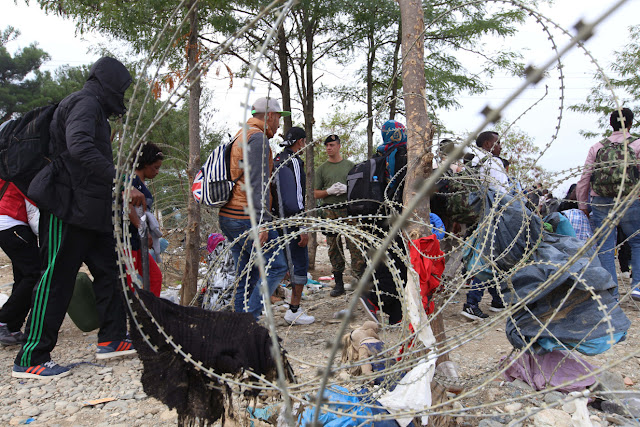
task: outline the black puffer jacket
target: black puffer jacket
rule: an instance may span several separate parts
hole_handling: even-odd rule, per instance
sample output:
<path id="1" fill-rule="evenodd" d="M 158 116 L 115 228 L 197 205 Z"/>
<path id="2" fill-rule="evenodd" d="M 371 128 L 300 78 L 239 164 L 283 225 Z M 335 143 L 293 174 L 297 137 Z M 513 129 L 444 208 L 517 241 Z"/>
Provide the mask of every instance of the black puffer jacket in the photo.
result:
<path id="1" fill-rule="evenodd" d="M 103 57 L 92 66 L 89 77 L 82 90 L 67 96 L 59 105 L 54 114 L 50 128 L 52 145 L 49 150 L 56 154 L 54 161 L 42 170 L 32 181 L 28 191 L 28 196 L 37 203 L 40 208 L 52 213 L 64 222 L 92 230 L 108 232 L 114 230 L 111 219 L 112 199 L 112 187 L 115 174 L 110 136 L 111 130 L 107 120 L 109 116 L 123 114 L 126 110 L 124 104 L 124 93 L 131 83 L 131 76 L 123 64 L 114 58 Z"/>

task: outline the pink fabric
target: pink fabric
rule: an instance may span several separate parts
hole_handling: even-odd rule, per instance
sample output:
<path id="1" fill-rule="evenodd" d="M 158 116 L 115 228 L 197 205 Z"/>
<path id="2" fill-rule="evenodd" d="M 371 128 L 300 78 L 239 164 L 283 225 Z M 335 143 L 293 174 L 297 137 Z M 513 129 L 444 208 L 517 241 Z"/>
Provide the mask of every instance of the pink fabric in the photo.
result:
<path id="1" fill-rule="evenodd" d="M 579 209 L 587 209 L 588 195 L 595 196 L 599 195 L 592 190 L 590 192 L 590 183 L 592 171 L 592 166 L 595 161 L 596 155 L 599 149 L 603 147 L 602 143 L 599 142 L 590 147 L 584 166 L 585 166 L 582 176 L 577 184 L 576 190 L 576 194 L 579 205 Z M 614 131 L 608 139 L 614 143 L 619 143 L 624 141 L 625 134 L 621 131 Z M 636 158 L 640 158 L 640 138 L 630 143 L 636 155 Z M 628 131 L 626 136 L 629 136 Z"/>
<path id="2" fill-rule="evenodd" d="M 514 362 L 511 358 L 511 364 L 504 373 L 505 379 L 510 382 L 518 378 L 529 384 L 536 390 L 541 390 L 566 384 L 556 390 L 563 392 L 570 392 L 583 390 L 595 383 L 595 377 L 589 376 L 579 381 L 574 380 L 598 368 L 578 356 L 564 351 L 556 350 L 542 355 L 532 355 L 524 351 Z"/>
<path id="3" fill-rule="evenodd" d="M 225 238 L 222 234 L 218 233 L 213 233 L 209 235 L 207 245 L 207 249 L 209 253 L 213 252 L 219 243 L 225 240 Z"/>

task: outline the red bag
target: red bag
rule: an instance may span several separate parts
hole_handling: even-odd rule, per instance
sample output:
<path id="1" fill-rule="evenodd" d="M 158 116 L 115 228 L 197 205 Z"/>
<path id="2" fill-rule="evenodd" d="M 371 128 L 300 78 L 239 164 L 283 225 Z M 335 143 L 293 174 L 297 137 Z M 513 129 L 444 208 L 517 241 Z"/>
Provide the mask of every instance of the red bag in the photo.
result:
<path id="1" fill-rule="evenodd" d="M 414 240 L 410 246 L 410 259 L 414 270 L 418 273 L 420 281 L 420 294 L 422 299 L 422 303 L 426 313 L 431 314 L 434 310 L 434 304 L 431 298 L 434 293 L 441 285 L 440 281 L 445 267 L 445 262 L 444 253 L 440 248 L 439 242 L 435 235 L 432 235 Z"/>

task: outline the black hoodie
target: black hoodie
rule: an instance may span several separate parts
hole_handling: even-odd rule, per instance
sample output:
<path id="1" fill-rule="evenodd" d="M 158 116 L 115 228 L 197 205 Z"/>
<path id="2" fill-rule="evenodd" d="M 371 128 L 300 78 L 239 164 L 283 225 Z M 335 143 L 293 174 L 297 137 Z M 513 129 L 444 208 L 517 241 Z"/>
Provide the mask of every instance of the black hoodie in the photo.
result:
<path id="1" fill-rule="evenodd" d="M 112 196 L 112 187 L 115 174 L 110 138 L 111 130 L 107 118 L 112 115 L 125 114 L 124 93 L 131 83 L 131 76 L 123 64 L 114 58 L 103 57 L 92 66 L 89 77 L 82 90 L 72 93 L 61 102 L 56 110 L 50 127 L 51 143 L 50 151 L 57 154 L 53 162 L 43 169 L 32 181 L 27 194 L 43 211 L 52 213 L 64 222 L 92 230 L 109 232 L 113 230 L 111 218 Z"/>

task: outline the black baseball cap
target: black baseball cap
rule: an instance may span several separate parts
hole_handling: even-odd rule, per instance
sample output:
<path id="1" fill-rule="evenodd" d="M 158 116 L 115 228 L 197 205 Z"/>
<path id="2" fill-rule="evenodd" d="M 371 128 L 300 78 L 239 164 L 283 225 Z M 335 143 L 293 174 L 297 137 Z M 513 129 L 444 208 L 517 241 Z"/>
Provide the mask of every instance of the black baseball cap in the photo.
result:
<path id="1" fill-rule="evenodd" d="M 286 147 L 293 145 L 297 141 L 301 139 L 306 138 L 306 133 L 303 128 L 297 127 L 293 127 L 289 129 L 284 138 L 284 141 L 280 143 L 281 146 Z"/>
<path id="2" fill-rule="evenodd" d="M 330 135 L 326 138 L 324 143 L 325 145 L 330 142 L 336 142 L 340 143 L 340 139 L 338 135 L 334 134 L 333 134 L 331 135 Z"/>

